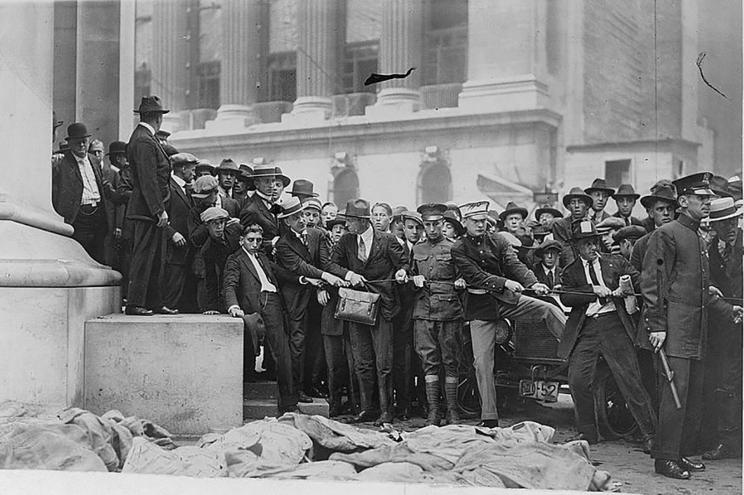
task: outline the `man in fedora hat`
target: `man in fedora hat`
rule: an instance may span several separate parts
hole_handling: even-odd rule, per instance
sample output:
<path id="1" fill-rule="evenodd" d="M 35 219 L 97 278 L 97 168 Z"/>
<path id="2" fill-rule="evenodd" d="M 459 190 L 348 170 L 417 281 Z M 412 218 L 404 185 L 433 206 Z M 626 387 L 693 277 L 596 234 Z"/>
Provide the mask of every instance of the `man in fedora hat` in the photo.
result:
<path id="1" fill-rule="evenodd" d="M 208 160 L 204 159 L 200 159 L 197 164 L 195 168 L 195 172 L 196 178 L 207 175 L 216 176 L 216 169 Z"/>
<path id="2" fill-rule="evenodd" d="M 127 215 L 133 224 L 133 238 L 132 261 L 130 269 L 130 283 L 126 313 L 130 315 L 152 315 L 154 311 L 167 314 L 172 314 L 178 312 L 163 305 L 161 282 L 163 267 L 163 255 L 164 229 L 168 223 L 167 204 L 170 198 L 170 162 L 164 149 L 155 136 L 162 123 L 163 115 L 169 111 L 163 107 L 158 96 L 147 96 L 142 98 L 139 108 L 135 112 L 139 114 L 140 121 L 134 130 L 127 145 L 127 156 L 132 172 L 132 193 L 128 204 Z"/>
<path id="3" fill-rule="evenodd" d="M 705 416 L 714 431 L 709 431 L 712 448 L 703 454 L 703 459 L 712 460 L 741 456 L 742 365 L 742 340 L 741 325 L 714 317 L 712 325 L 723 330 L 710 332 L 708 343 L 709 355 L 705 372 L 706 381 L 704 401 L 709 412 Z M 737 225 L 744 211 L 735 205 L 734 197 L 723 197 L 712 201 L 709 216 L 710 223 L 717 236 L 709 250 L 709 258 L 712 284 L 727 298 L 742 300 L 742 260 L 744 253 L 742 246 L 742 230 Z"/>
<path id="4" fill-rule="evenodd" d="M 477 384 L 482 401 L 481 421 L 483 426 L 491 428 L 498 426 L 494 365 L 495 326 L 500 318 L 519 318 L 529 314 L 541 320 L 557 340 L 562 335 L 566 319 L 562 311 L 551 304 L 522 294 L 526 288 L 531 289 L 537 296 L 547 295 L 548 287 L 538 282 L 533 272 L 518 259 L 515 252 L 504 237 L 486 233 L 486 224 L 489 204 L 487 200 L 465 204 L 460 206 L 467 233 L 452 246 L 451 253 L 455 265 L 468 285 L 468 296 L 465 308 L 465 320 L 469 321 Z"/>
<path id="5" fill-rule="evenodd" d="M 696 451 L 701 422 L 704 367 L 709 315 L 716 314 L 727 322 L 741 316 L 741 307 L 733 307 L 716 296 L 711 287 L 709 264 L 706 247 L 698 232 L 701 220 L 709 215 L 713 192 L 710 188 L 711 172 L 702 172 L 674 180 L 681 214 L 678 218 L 661 226 L 651 234 L 643 261 L 643 273 L 640 286 L 644 301 L 641 324 L 648 336 L 646 344 L 656 352 L 665 349 L 669 367 L 674 374 L 674 381 L 682 407 L 677 409 L 670 384 L 659 382 L 659 425 L 651 454 L 655 461 L 656 472 L 672 478 L 689 479 L 691 472 L 705 470 L 704 464 L 691 461 L 686 457 Z"/>
<path id="6" fill-rule="evenodd" d="M 253 176 L 253 172 L 252 168 L 245 164 L 239 164 L 239 172 L 236 178 L 233 188 L 233 197 L 238 203 L 241 212 L 250 197 L 254 194 L 255 190 L 252 177 Z"/>
<path id="7" fill-rule="evenodd" d="M 516 236 L 528 214 L 527 209 L 520 206 L 513 202 L 509 202 L 504 210 L 499 215 L 499 220 L 503 223 L 505 231 L 506 231 Z"/>
<path id="8" fill-rule="evenodd" d="M 590 187 L 584 190 L 592 199 L 591 209 L 589 211 L 589 219 L 593 221 L 596 224 L 611 216 L 604 210 L 610 197 L 613 197 L 615 190 L 607 185 L 605 179 L 600 178 L 596 178 L 592 183 Z"/>
<path id="9" fill-rule="evenodd" d="M 216 168 L 219 185 L 219 195 L 223 198 L 233 198 L 233 189 L 237 177 L 240 173 L 240 170 L 237 164 L 230 158 L 226 158 L 221 161 L 220 165 Z"/>
<path id="10" fill-rule="evenodd" d="M 615 201 L 617 206 L 617 212 L 612 216 L 623 219 L 625 226 L 635 225 L 642 226 L 642 221 L 632 216 L 633 209 L 640 195 L 636 193 L 632 185 L 630 184 L 621 184 L 612 197 Z"/>
<path id="11" fill-rule="evenodd" d="M 286 228 L 276 244 L 276 263 L 294 276 L 293 282 L 280 285 L 280 291 L 286 304 L 289 345 L 292 358 L 292 369 L 293 381 L 297 387 L 305 386 L 305 346 L 308 335 L 308 308 L 315 293 L 314 288 L 320 287 L 323 282 L 336 287 L 348 285 L 344 280 L 326 271 L 330 255 L 324 233 L 317 228 L 307 227 L 303 213 L 307 206 L 296 197 L 289 197 L 281 203 L 282 212 L 277 215 L 278 220 L 284 223 Z M 300 390 L 299 397 L 300 402 L 313 402 L 307 393 L 313 387 L 306 387 L 306 392 Z M 319 328 L 314 323 L 311 329 L 318 332 L 317 340 L 320 341 Z M 315 354 L 323 352 L 314 347 Z"/>
<path id="12" fill-rule="evenodd" d="M 554 239 L 561 243 L 562 249 L 559 259 L 560 266 L 565 267 L 573 261 L 576 255 L 571 242 L 571 238 L 573 230 L 573 224 L 587 218 L 587 214 L 593 203 L 592 197 L 587 194 L 578 187 L 573 187 L 562 199 L 564 207 L 569 210 L 569 216 L 555 220 L 552 225 L 552 231 Z"/>
<path id="13" fill-rule="evenodd" d="M 632 293 L 632 287 L 628 290 L 620 286 L 620 277 L 629 276 L 634 288 L 639 285 L 640 274 L 623 257 L 598 253 L 602 238 L 592 221 L 586 220 L 574 224 L 572 240 L 579 255 L 562 273 L 561 283 L 565 291 L 560 297 L 563 304 L 572 308 L 563 337 L 558 348 L 558 356 L 569 360 L 568 378 L 577 418 L 577 427 L 581 438 L 593 444 L 598 442 L 598 434 L 595 418 L 594 380 L 598 360 L 601 355 L 607 364 L 628 407 L 643 435 L 644 449 L 649 450 L 655 427 L 654 411 L 647 393 L 642 384 L 634 346 L 635 326 L 624 305 L 623 298 Z"/>
<path id="14" fill-rule="evenodd" d="M 104 183 L 100 168 L 92 163 L 88 154 L 88 141 L 90 136 L 84 123 L 74 123 L 68 126 L 66 140 L 71 147 L 57 167 L 53 168 L 52 183 L 52 201 L 55 211 L 64 218 L 65 223 L 72 225 L 74 229 L 73 238 L 79 242 L 91 258 L 100 263 L 105 263 L 104 241 L 107 230 L 107 213 L 105 201 L 108 190 Z"/>
<path id="15" fill-rule="evenodd" d="M 375 231 L 370 222 L 370 203 L 363 199 L 356 199 L 348 201 L 344 215 L 348 231 L 333 248 L 329 271 L 351 283 L 354 287 L 364 287 L 380 294 L 380 310 L 374 327 L 353 323 L 349 323 L 350 339 L 360 389 L 361 411 L 354 419 L 357 423 L 374 420 L 373 401 L 376 368 L 378 391 L 381 414 L 375 423 L 390 423 L 393 419 L 392 413 L 393 387 L 392 381 L 393 341 L 393 318 L 400 309 L 391 280 L 405 281 L 408 264 L 402 247 L 392 234 Z"/>
<path id="16" fill-rule="evenodd" d="M 258 163 L 253 166 L 253 181 L 256 191 L 252 198 L 246 202 L 240 213 L 241 223 L 244 227 L 251 224 L 261 225 L 264 237 L 264 248 L 269 255 L 283 230 L 276 218 L 276 213 L 280 209 L 274 205 L 290 182 L 290 178 L 284 175 L 280 168 L 270 163 Z"/>
<path id="17" fill-rule="evenodd" d="M 308 198 L 316 198 L 320 195 L 314 192 L 314 187 L 313 183 L 308 180 L 304 179 L 295 179 L 293 183 L 292 188 L 289 192 L 290 195 L 298 198 L 303 201 Z"/>
<path id="18" fill-rule="evenodd" d="M 559 284 L 560 276 L 562 270 L 558 265 L 558 260 L 561 249 L 561 244 L 557 241 L 551 238 L 547 238 L 535 249 L 535 256 L 539 261 L 535 265 L 533 271 L 538 281 L 546 285 L 551 291 Z"/>
<path id="19" fill-rule="evenodd" d="M 169 221 L 165 228 L 166 240 L 166 249 L 164 275 L 164 303 L 166 307 L 177 309 L 182 312 L 195 312 L 195 280 L 192 275 L 191 266 L 193 259 L 193 246 L 189 241 L 188 220 L 193 204 L 191 196 L 192 183 L 194 176 L 194 168 L 198 161 L 196 157 L 189 153 L 179 153 L 170 157 L 173 170 L 170 179 L 170 200 L 167 207 Z"/>
<path id="20" fill-rule="evenodd" d="M 650 194 L 642 197 L 640 200 L 642 205 L 646 210 L 648 214 L 648 218 L 642 221 L 643 226 L 646 230 L 647 234 L 639 239 L 634 245 L 630 260 L 632 265 L 638 270 L 642 270 L 643 257 L 645 254 L 650 233 L 665 224 L 671 222 L 674 218 L 674 213 L 677 207 L 677 194 L 675 186 L 671 181 L 665 179 L 658 182 L 650 188 Z"/>
<path id="21" fill-rule="evenodd" d="M 549 205 L 543 205 L 535 210 L 535 219 L 546 233 L 551 231 L 553 222 L 557 219 L 563 218 L 563 214 L 558 210 Z"/>
<path id="22" fill-rule="evenodd" d="M 463 322 L 464 314 L 458 291 L 465 288 L 465 281 L 459 277 L 451 255 L 451 249 L 455 242 L 443 236 L 444 213 L 448 210 L 445 204 L 425 204 L 418 207 L 417 212 L 421 215 L 426 233 L 426 241 L 415 244 L 413 248 L 411 271 L 414 290 L 413 317 L 414 347 L 422 362 L 428 409 L 427 424 L 440 425 L 440 393 L 444 395 L 446 402 L 446 412 L 445 421 L 449 424 L 456 424 L 460 421 L 457 402 L 459 335 Z M 440 375 L 444 376 L 444 387 L 440 383 Z"/>
<path id="23" fill-rule="evenodd" d="M 284 304 L 278 290 L 283 275 L 275 271 L 275 266 L 261 249 L 263 233 L 259 224 L 253 224 L 243 228 L 240 240 L 240 248 L 228 258 L 225 267 L 222 285 L 227 311 L 233 317 L 242 317 L 247 314 L 258 313 L 263 319 L 266 330 L 266 341 L 268 345 L 264 347 L 264 353 L 271 353 L 276 363 L 278 415 L 288 412 L 300 412 L 297 406 L 298 400 L 297 389 L 292 380 L 292 366 L 285 327 Z M 253 362 L 250 357 L 254 350 L 249 347 L 249 341 L 244 341 L 245 356 L 244 374 L 250 371 L 249 363 Z"/>

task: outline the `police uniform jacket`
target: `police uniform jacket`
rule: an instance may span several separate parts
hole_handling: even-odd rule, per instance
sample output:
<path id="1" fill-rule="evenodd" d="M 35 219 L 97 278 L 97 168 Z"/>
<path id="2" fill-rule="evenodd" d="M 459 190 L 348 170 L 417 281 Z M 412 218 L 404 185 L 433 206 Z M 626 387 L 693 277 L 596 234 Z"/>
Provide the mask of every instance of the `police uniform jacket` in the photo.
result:
<path id="1" fill-rule="evenodd" d="M 400 310 L 399 303 L 394 286 L 396 282 L 373 282 L 377 280 L 386 280 L 394 278 L 396 271 L 400 269 L 408 270 L 409 266 L 403 248 L 393 234 L 378 232 L 373 229 L 373 239 L 368 258 L 364 263 L 358 258 L 358 235 L 345 232 L 333 249 L 328 271 L 344 279 L 349 270 L 365 277 L 369 282 L 370 289 L 380 294 L 380 314 L 387 320 L 391 320 Z"/>
<path id="2" fill-rule="evenodd" d="M 132 191 L 127 210 L 127 217 L 131 219 L 151 221 L 156 222 L 158 217 L 165 209 L 170 196 L 169 186 L 171 169 L 169 160 L 163 148 L 146 127 L 139 125 L 134 129 L 127 146 L 127 156 L 130 166 L 132 178 Z"/>
<path id="3" fill-rule="evenodd" d="M 503 287 L 508 279 L 513 279 L 527 288 L 537 282 L 534 273 L 522 263 L 509 243 L 499 236 L 486 234 L 478 237 L 466 235 L 454 243 L 451 252 L 455 265 L 466 282 L 469 288 L 465 311 L 465 320 L 495 320 L 499 318 L 499 308 L 501 304 L 517 304 L 520 295 Z M 474 294 L 472 288 L 489 290 L 484 294 Z"/>
<path id="4" fill-rule="evenodd" d="M 642 272 L 643 266 L 643 259 L 645 255 L 648 245 L 649 240 L 651 232 L 638 239 L 634 245 L 631 253 L 630 262 L 633 267 L 640 272 Z"/>
<path id="5" fill-rule="evenodd" d="M 731 306 L 718 299 L 710 298 L 707 288 L 711 285 L 708 255 L 704 241 L 698 234 L 699 222 L 682 213 L 677 219 L 660 227 L 649 236 L 647 252 L 644 257 L 641 284 L 644 306 L 642 311 L 641 328 L 648 332 L 666 332 L 665 351 L 670 356 L 689 359 L 703 359 L 707 342 L 708 322 L 708 311 L 722 311 L 724 317 L 733 318 Z M 639 333 L 639 342 L 648 347 L 648 335 L 644 339 Z"/>
<path id="6" fill-rule="evenodd" d="M 558 347 L 558 356 L 565 359 L 570 355 L 579 337 L 586 320 L 586 312 L 589 304 L 596 301 L 597 297 L 593 292 L 592 285 L 587 281 L 584 266 L 585 261 L 579 257 L 562 271 L 561 282 L 564 290 L 572 292 L 580 292 L 585 294 L 560 294 L 560 300 L 565 305 L 572 308 L 566 324 L 566 328 Z M 634 288 L 638 288 L 640 281 L 640 273 L 623 257 L 618 255 L 602 254 L 599 259 L 603 282 L 608 289 L 615 290 L 619 285 L 619 280 L 622 275 L 630 275 Z M 611 297 L 616 309 L 619 318 L 631 342 L 635 342 L 636 336 L 635 325 L 626 310 L 623 298 Z"/>
<path id="7" fill-rule="evenodd" d="M 452 283 L 459 277 L 452 256 L 451 251 L 454 241 L 443 238 L 435 243 L 427 241 L 414 246 L 412 271 L 413 275 L 423 275 L 426 280 L 426 285 L 416 291 L 413 312 L 413 319 L 444 321 L 458 320 L 464 318 L 464 312 L 461 300 Z"/>

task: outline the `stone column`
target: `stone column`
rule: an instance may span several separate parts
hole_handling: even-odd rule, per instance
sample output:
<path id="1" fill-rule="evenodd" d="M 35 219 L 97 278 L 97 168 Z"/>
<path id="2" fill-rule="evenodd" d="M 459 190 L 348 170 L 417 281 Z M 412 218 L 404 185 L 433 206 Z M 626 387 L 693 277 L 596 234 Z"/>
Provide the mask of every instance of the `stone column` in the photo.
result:
<path id="1" fill-rule="evenodd" d="M 0 402 L 7 399 L 55 406 L 82 405 L 83 375 L 83 320 L 114 312 L 120 305 L 119 274 L 94 262 L 70 236 L 74 230 L 54 213 L 51 204 L 51 157 L 54 5 L 49 1 L 0 3 L 0 89 L 0 104 L 4 118 L 0 120 L 0 132 L 5 146 L 2 166 L 8 171 L 0 185 L 0 307 L 0 347 L 4 351 L 0 364 Z M 35 186 L 28 187 L 29 179 Z"/>
<path id="2" fill-rule="evenodd" d="M 337 39 L 339 0 L 303 0 L 298 3 L 298 19 L 299 41 L 297 49 L 297 99 L 294 103 L 292 118 L 315 120 L 322 120 L 330 117 L 332 106 L 331 96 L 336 92 L 339 79 L 337 72 Z"/>
<path id="3" fill-rule="evenodd" d="M 546 107 L 548 98 L 547 87 L 544 81 L 546 72 L 546 51 L 544 34 L 546 30 L 546 0 L 468 0 L 468 81 L 463 84 L 463 89 L 459 97 L 459 107 L 468 111 L 491 112 L 521 110 Z"/>
<path id="4" fill-rule="evenodd" d="M 423 30 L 423 21 L 422 0 L 384 0 L 382 31 L 380 39 L 379 73 L 385 74 L 394 73 L 404 73 L 413 66 L 417 69 L 404 79 L 393 79 L 380 84 L 381 89 L 378 94 L 376 105 L 368 108 L 367 114 L 374 114 L 390 110 L 411 112 L 420 110 L 421 105 L 421 97 L 419 89 L 422 70 Z"/>
<path id="5" fill-rule="evenodd" d="M 175 132 L 184 128 L 184 123 L 187 119 L 182 112 L 186 109 L 186 92 L 189 86 L 188 78 L 191 74 L 187 71 L 189 41 L 187 37 L 187 2 L 171 0 L 154 0 L 152 20 L 152 47 L 151 94 L 159 96 L 165 107 L 171 109 L 170 113 L 164 115 L 163 128 L 171 132 Z M 140 102 L 134 102 L 138 106 Z"/>
<path id="6" fill-rule="evenodd" d="M 258 122 L 252 107 L 257 98 L 257 85 L 260 80 L 260 44 L 261 4 L 260 0 L 223 0 L 221 18 L 222 22 L 223 50 L 220 77 L 220 105 L 216 120 L 206 123 L 206 129 L 242 128 Z"/>
<path id="7" fill-rule="evenodd" d="M 136 108 L 134 101 L 134 94 L 135 88 L 133 75 L 135 71 L 135 38 L 136 2 L 126 1 L 120 1 L 119 57 L 118 104 L 119 111 L 118 122 L 118 140 L 128 141 L 134 127 L 135 115 L 132 110 Z"/>
<path id="8" fill-rule="evenodd" d="M 77 6 L 76 109 L 76 120 L 85 123 L 93 138 L 101 139 L 105 145 L 119 138 L 118 122 L 107 109 L 119 108 L 119 78 L 120 1 L 95 1 L 79 1 Z"/>

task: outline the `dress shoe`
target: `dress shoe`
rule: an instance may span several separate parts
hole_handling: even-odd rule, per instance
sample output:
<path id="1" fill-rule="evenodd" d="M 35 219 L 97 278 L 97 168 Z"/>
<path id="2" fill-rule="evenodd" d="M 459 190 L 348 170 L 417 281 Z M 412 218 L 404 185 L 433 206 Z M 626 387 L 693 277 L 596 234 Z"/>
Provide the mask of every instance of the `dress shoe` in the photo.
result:
<path id="1" fill-rule="evenodd" d="M 162 306 L 162 307 L 156 310 L 155 312 L 159 314 L 171 315 L 175 315 L 179 314 L 179 310 L 175 309 L 171 309 L 165 306 Z"/>
<path id="2" fill-rule="evenodd" d="M 499 420 L 497 419 L 483 419 L 477 426 L 479 427 L 488 428 L 490 429 L 499 427 Z"/>
<path id="3" fill-rule="evenodd" d="M 692 461 L 686 457 L 681 457 L 678 463 L 682 468 L 691 472 L 698 472 L 705 471 L 705 466 L 702 462 L 698 463 Z"/>
<path id="4" fill-rule="evenodd" d="M 372 422 L 375 418 L 375 413 L 367 410 L 363 410 L 357 415 L 352 418 L 350 422 L 355 423 Z"/>
<path id="5" fill-rule="evenodd" d="M 393 418 L 392 414 L 386 411 L 381 414 L 374 423 L 375 426 L 380 426 L 384 424 L 385 423 L 393 423 Z"/>
<path id="6" fill-rule="evenodd" d="M 303 392 L 299 392 L 298 402 L 305 403 L 313 403 L 313 398 L 309 396 Z"/>
<path id="7" fill-rule="evenodd" d="M 126 315 L 141 316 L 152 316 L 153 312 L 152 311 L 140 306 L 127 306 L 125 312 Z"/>
<path id="8" fill-rule="evenodd" d="M 672 460 L 656 459 L 655 462 L 655 472 L 669 478 L 685 480 L 690 479 L 690 472 L 682 468 L 677 461 Z"/>

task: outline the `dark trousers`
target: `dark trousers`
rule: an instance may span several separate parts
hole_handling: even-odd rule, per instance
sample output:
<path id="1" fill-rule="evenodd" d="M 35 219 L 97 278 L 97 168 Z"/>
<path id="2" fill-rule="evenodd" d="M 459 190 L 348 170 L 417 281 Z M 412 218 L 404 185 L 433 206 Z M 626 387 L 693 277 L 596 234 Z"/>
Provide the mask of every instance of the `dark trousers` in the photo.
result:
<path id="1" fill-rule="evenodd" d="M 73 238 L 80 243 L 89 256 L 99 263 L 106 264 L 104 244 L 106 233 L 106 217 L 102 205 L 100 205 L 93 209 L 82 206 L 75 220 L 72 224 L 74 228 Z"/>
<path id="2" fill-rule="evenodd" d="M 128 305 L 157 309 L 163 306 L 163 299 L 160 285 L 163 272 L 164 244 L 164 230 L 160 228 L 153 222 L 133 220 L 134 235 L 133 240 L 132 259 L 130 269 L 130 279 L 128 293 Z"/>
<path id="3" fill-rule="evenodd" d="M 569 358 L 568 379 L 578 419 L 578 431 L 590 437 L 596 438 L 594 395 L 593 389 L 598 359 L 601 355 L 605 360 L 631 413 L 643 434 L 652 435 L 655 429 L 654 413 L 650 399 L 641 381 L 635 349 L 617 314 L 613 312 L 596 318 L 587 317 L 580 331 L 575 347 Z"/>
<path id="4" fill-rule="evenodd" d="M 346 386 L 349 394 L 349 400 L 352 405 L 352 409 L 357 406 L 359 401 L 358 386 L 354 370 L 354 364 L 348 330 L 344 331 L 343 335 L 322 335 L 324 350 L 324 354 L 328 370 L 328 384 L 330 399 L 330 405 L 337 408 L 341 406 L 341 391 L 342 387 Z"/>
<path id="5" fill-rule="evenodd" d="M 284 315 L 280 296 L 276 293 L 268 293 L 264 292 L 260 295 L 261 307 L 260 313 L 266 328 L 266 340 L 269 344 L 270 351 L 276 363 L 276 369 L 278 392 L 278 404 L 280 412 L 288 408 L 296 406 L 298 401 L 298 394 L 293 382 L 291 357 L 288 342 L 288 337 L 284 322 Z"/>
<path id="6" fill-rule="evenodd" d="M 288 332 L 288 343 L 291 360 L 291 366 L 294 386 L 299 390 L 303 386 L 305 369 L 304 365 L 305 349 L 305 327 L 307 319 L 305 310 L 300 314 L 287 314 L 286 321 Z"/>
<path id="7" fill-rule="evenodd" d="M 413 385 L 413 322 L 411 316 L 411 312 L 403 308 L 399 314 L 393 320 L 394 331 L 393 336 L 393 367 L 392 374 L 394 395 L 397 408 L 402 410 L 410 407 L 412 397 L 411 392 Z"/>
<path id="8" fill-rule="evenodd" d="M 670 387 L 663 373 L 658 373 L 658 382 L 660 402 L 658 427 L 651 454 L 654 459 L 678 460 L 682 456 L 693 455 L 695 452 L 702 419 L 702 399 L 704 383 L 704 365 L 703 361 L 668 356 L 669 367 L 674 373 L 674 380 L 682 407 L 677 410 Z M 661 362 L 656 367 L 661 370 Z"/>
<path id="9" fill-rule="evenodd" d="M 119 270 L 122 275 L 121 288 L 122 294 L 122 298 L 126 299 L 128 294 L 129 282 L 129 275 L 131 267 L 132 251 L 133 247 L 131 238 L 122 237 L 119 242 Z"/>
<path id="10" fill-rule="evenodd" d="M 444 321 L 414 320 L 414 327 L 415 349 L 422 362 L 424 375 L 433 375 L 440 376 L 442 370 L 447 377 L 458 377 L 458 355 L 459 351 L 458 336 L 463 324 L 462 320 Z"/>
<path id="11" fill-rule="evenodd" d="M 657 371 L 655 365 L 655 359 L 653 351 L 642 348 L 636 348 L 636 353 L 641 375 L 642 382 L 649 396 L 651 403 L 656 415 L 658 415 L 658 400 L 659 402 L 657 386 L 658 384 L 657 375 Z"/>
<path id="12" fill-rule="evenodd" d="M 185 312 L 182 302 L 185 292 L 188 275 L 190 271 L 188 264 L 177 264 L 165 263 L 163 279 L 163 302 L 166 307 L 173 309 L 178 309 Z"/>
<path id="13" fill-rule="evenodd" d="M 393 332 L 393 323 L 379 315 L 377 324 L 373 326 L 349 323 L 349 332 L 355 368 L 359 384 L 361 407 L 363 411 L 371 411 L 374 393 L 375 371 L 377 376 L 379 401 L 382 412 L 391 412 L 392 390 Z"/>
<path id="14" fill-rule="evenodd" d="M 303 386 L 305 391 L 309 392 L 314 388 L 319 388 L 326 379 L 326 360 L 325 360 L 323 339 L 321 333 L 321 313 L 323 308 L 311 297 L 307 310 L 305 329 L 305 344 L 304 361 Z"/>

